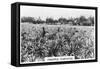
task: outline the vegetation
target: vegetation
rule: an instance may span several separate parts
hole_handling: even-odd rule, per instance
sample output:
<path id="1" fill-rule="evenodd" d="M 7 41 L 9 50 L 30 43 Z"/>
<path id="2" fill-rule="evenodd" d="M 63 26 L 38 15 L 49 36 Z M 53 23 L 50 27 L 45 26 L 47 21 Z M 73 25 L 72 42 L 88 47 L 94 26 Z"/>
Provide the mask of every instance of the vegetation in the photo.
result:
<path id="1" fill-rule="evenodd" d="M 53 25 L 52 26 L 50 25 L 39 25 L 38 23 L 38 25 L 27 23 L 22 23 L 21 26 L 21 62 L 29 62 L 40 61 L 44 61 L 45 57 L 50 57 L 67 56 L 75 56 L 75 59 L 84 59 L 93 58 L 94 56 L 94 35 L 92 34 L 94 30 L 94 29 L 92 26 L 91 28 L 87 27 L 83 28 L 77 27 L 67 27 L 63 25 L 64 26 L 56 25 L 57 26 Z M 63 24 L 63 21 L 66 21 L 66 19 L 59 19 L 59 22 L 60 20 Z M 84 18 L 83 22 L 85 20 Z M 82 21 L 81 18 L 80 20 Z M 48 22 L 48 19 L 47 20 Z M 52 22 L 52 19 L 51 20 Z"/>
<path id="2" fill-rule="evenodd" d="M 48 25 L 53 24 L 53 25 L 62 24 L 74 25 L 83 26 L 94 26 L 94 18 L 95 17 L 91 16 L 87 18 L 84 16 L 79 16 L 81 17 L 73 18 L 65 18 L 61 17 L 57 19 L 49 18 L 51 17 L 44 19 L 46 20 L 42 20 L 40 17 L 36 19 L 37 18 L 31 17 L 22 17 L 21 19 L 22 24 L 23 23 L 27 22 L 35 24 L 50 24 Z"/>

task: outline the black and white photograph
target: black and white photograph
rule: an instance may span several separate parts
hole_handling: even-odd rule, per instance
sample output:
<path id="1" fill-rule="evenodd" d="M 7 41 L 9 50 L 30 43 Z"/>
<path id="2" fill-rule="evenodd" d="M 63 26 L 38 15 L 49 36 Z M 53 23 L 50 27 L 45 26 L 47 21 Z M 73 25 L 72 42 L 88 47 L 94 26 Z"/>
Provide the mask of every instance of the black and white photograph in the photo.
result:
<path id="1" fill-rule="evenodd" d="M 95 59 L 95 10 L 87 9 L 66 8 L 45 7 L 37 6 L 22 6 L 24 5 L 20 6 L 20 37 L 20 63 L 38 63 L 42 62 L 67 61 L 88 60 L 91 59 Z"/>

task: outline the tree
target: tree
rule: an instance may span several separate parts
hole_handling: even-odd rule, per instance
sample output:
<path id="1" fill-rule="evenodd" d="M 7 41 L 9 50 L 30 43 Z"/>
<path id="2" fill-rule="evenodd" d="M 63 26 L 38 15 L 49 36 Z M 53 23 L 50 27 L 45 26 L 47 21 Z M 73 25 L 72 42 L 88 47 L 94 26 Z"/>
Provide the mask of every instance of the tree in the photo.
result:
<path id="1" fill-rule="evenodd" d="M 22 17 L 21 20 L 21 22 L 27 22 L 34 23 L 35 21 L 36 20 L 32 17 Z"/>
<path id="2" fill-rule="evenodd" d="M 94 17 L 90 16 L 88 19 L 90 22 L 93 27 L 94 25 Z"/>
<path id="3" fill-rule="evenodd" d="M 36 20 L 36 23 L 41 24 L 45 23 L 44 22 L 40 17 Z"/>
<path id="4" fill-rule="evenodd" d="M 84 25 L 86 23 L 87 19 L 86 20 L 85 16 L 80 16 L 79 19 L 79 25 Z"/>
<path id="5" fill-rule="evenodd" d="M 46 23 L 49 24 L 54 24 L 54 19 L 52 18 L 46 18 Z"/>
<path id="6" fill-rule="evenodd" d="M 86 16 L 80 16 L 79 18 L 80 22 L 83 22 L 87 20 L 85 17 Z"/>
<path id="7" fill-rule="evenodd" d="M 59 22 L 62 24 L 67 24 L 67 19 L 62 17 L 58 19 L 58 23 Z"/>

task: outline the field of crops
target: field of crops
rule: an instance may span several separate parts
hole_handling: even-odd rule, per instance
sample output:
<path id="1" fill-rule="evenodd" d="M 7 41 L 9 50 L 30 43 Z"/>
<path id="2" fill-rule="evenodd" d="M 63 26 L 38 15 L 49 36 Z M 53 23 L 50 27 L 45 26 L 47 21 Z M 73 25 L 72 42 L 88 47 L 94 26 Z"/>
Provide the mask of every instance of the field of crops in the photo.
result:
<path id="1" fill-rule="evenodd" d="M 94 26 L 76 26 L 60 25 L 53 25 L 37 24 L 25 23 L 21 23 L 21 28 L 20 26 L 21 30 L 21 62 L 30 62 L 41 61 L 45 61 L 44 58 L 47 57 L 51 57 L 68 56 L 75 56 L 75 59 L 83 59 L 94 58 Z"/>

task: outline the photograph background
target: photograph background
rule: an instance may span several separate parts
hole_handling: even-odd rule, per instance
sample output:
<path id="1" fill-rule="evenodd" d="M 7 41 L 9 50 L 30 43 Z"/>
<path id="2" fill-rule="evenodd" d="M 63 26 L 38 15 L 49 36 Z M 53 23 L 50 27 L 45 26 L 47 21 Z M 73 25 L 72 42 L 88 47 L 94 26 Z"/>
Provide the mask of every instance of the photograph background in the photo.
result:
<path id="1" fill-rule="evenodd" d="M 19 67 L 17 68 L 9 64 L 12 62 L 10 60 L 11 56 L 10 58 L 11 52 L 11 5 L 10 7 L 11 3 L 13 3 L 17 1 L 27 2 L 38 3 L 42 3 L 57 4 L 69 5 L 73 5 L 88 6 L 94 6 L 98 7 L 98 12 L 100 12 L 100 5 L 99 7 L 100 3 L 100 0 L 2 0 L 0 3 L 0 10 L 1 8 L 0 13 L 0 20 L 1 18 L 0 23 L 1 23 L 0 28 L 0 68 L 3 69 L 99 69 L 100 67 L 100 54 L 98 54 L 98 58 L 99 60 L 98 62 L 88 63 L 81 63 L 71 64 L 55 65 L 38 66 L 23 67 Z M 99 21 L 100 17 L 100 13 L 98 13 L 98 31 L 99 31 L 99 29 L 100 31 L 100 22 L 99 24 L 100 20 Z M 100 53 L 100 43 L 99 41 L 98 44 L 98 53 Z M 100 36 L 99 36 L 98 36 L 98 42 L 99 40 L 100 42 Z M 100 32 L 97 34 L 100 35 Z"/>
<path id="2" fill-rule="evenodd" d="M 56 57 L 64 56 L 66 57 L 73 56 L 76 58 L 73 61 L 84 59 L 84 60 L 88 59 L 89 61 L 89 57 L 91 60 L 95 54 L 95 48 L 94 44 L 95 35 L 92 35 L 95 33 L 95 14 L 95 10 L 91 9 L 85 9 L 69 8 L 49 7 L 35 6 L 21 5 L 20 8 L 20 18 L 21 20 L 20 25 L 21 41 L 20 39 L 21 45 L 20 44 L 21 53 L 20 58 L 22 63 L 27 63 L 32 62 L 30 63 L 37 61 L 38 64 L 41 59 L 41 62 L 45 62 L 45 57 L 51 57 L 51 60 L 53 56 Z M 63 61 L 67 61 L 69 60 L 65 60 Z M 60 23 L 60 25 L 57 24 Z M 38 29 L 36 28 L 37 26 L 38 28 Z M 46 24 L 48 25 L 43 25 Z M 44 37 L 43 35 L 44 32 Z M 29 18 L 27 17 L 31 17 Z M 51 17 L 51 21 L 50 19 Z M 92 34 L 90 33 L 94 33 Z M 32 17 L 32 20 L 31 18 Z M 42 29 L 43 28 L 45 29 Z M 36 33 L 37 32 L 39 33 Z M 80 39 L 77 39 L 78 38 Z"/>

